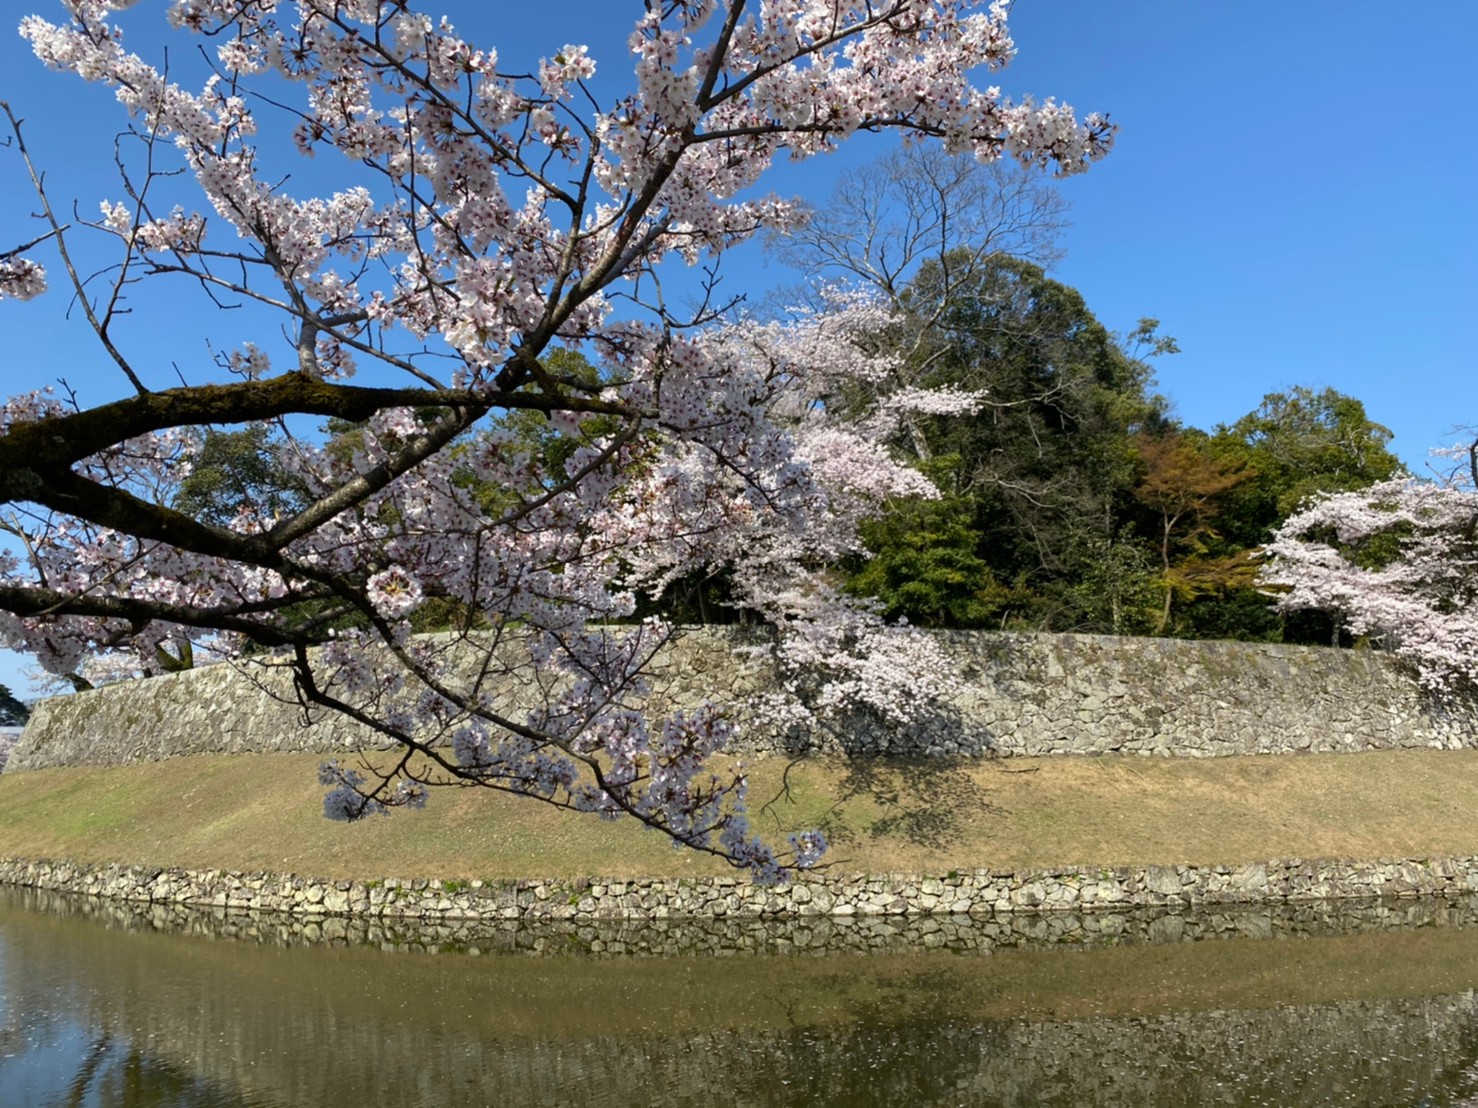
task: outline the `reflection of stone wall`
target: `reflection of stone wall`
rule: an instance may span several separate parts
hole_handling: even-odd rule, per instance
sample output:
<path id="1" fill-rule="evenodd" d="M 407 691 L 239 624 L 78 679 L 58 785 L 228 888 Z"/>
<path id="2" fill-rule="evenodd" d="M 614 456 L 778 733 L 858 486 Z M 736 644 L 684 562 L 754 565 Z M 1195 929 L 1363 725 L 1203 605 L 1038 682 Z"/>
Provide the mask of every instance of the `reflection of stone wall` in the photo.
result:
<path id="1" fill-rule="evenodd" d="M 1189 1012 L 1127 1020 L 1021 1021 L 1002 1026 L 990 1060 L 953 1083 L 954 1103 L 1067 1108 L 1081 1106 L 1323 1105 L 1340 1104 L 1448 1104 L 1447 1097 L 1426 1099 L 1435 1092 L 1462 1089 L 1478 1038 L 1478 995 L 1468 992 L 1457 996 L 1425 999 L 1344 1002 L 1313 1007 L 1289 1006 L 1269 1010 Z"/>
<path id="2" fill-rule="evenodd" d="M 1474 712 L 1436 706 L 1390 656 L 1364 651 L 1257 644 L 1091 636 L 953 632 L 939 637 L 957 664 L 961 688 L 926 722 L 903 734 L 860 719 L 810 737 L 813 746 L 866 754 L 1044 755 L 1125 752 L 1192 756 L 1478 745 Z M 11 763 L 11 771 L 72 764 L 120 764 L 198 753 L 341 751 L 376 741 L 343 719 L 303 716 L 285 671 L 217 666 L 45 701 L 38 705 Z M 678 706 L 711 698 L 740 705 L 765 677 L 731 653 L 738 631 L 708 628 L 690 632 L 662 655 L 660 692 Z M 504 678 L 498 705 L 512 715 L 530 705 L 535 690 Z M 783 743 L 754 720 L 745 731 L 751 745 L 769 749 Z"/>
<path id="3" fill-rule="evenodd" d="M 663 919 L 667 918 L 882 917 L 926 916 L 968 918 L 1015 912 L 1042 912 L 1043 929 L 1063 928 L 1071 918 L 1087 940 L 1120 910 L 1137 907 L 1295 903 L 1325 900 L 1428 896 L 1458 897 L 1478 891 L 1478 857 L 1362 862 L 1288 860 L 1230 866 L 1069 867 L 1046 870 L 952 872 L 942 877 L 809 875 L 782 888 L 763 888 L 737 877 L 471 881 L 404 880 L 360 881 L 308 878 L 291 875 L 0 859 L 0 884 L 78 893 L 109 899 L 247 909 L 319 917 L 397 918 L 438 921 Z"/>

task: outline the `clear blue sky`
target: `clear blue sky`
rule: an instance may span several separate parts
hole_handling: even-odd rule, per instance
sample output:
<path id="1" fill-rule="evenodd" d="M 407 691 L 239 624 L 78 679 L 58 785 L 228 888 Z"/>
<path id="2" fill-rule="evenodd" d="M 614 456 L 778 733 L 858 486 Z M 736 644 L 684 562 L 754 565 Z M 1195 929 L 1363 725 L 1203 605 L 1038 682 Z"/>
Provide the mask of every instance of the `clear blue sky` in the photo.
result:
<path id="1" fill-rule="evenodd" d="M 1074 212 L 1057 278 L 1080 289 L 1099 318 L 1116 330 L 1155 315 L 1184 352 L 1160 363 L 1160 382 L 1186 423 L 1207 428 L 1253 409 L 1265 393 L 1296 384 L 1333 387 L 1363 399 L 1371 416 L 1397 433 L 1393 448 L 1415 469 L 1455 425 L 1478 421 L 1478 377 L 1472 335 L 1478 320 L 1478 221 L 1474 201 L 1478 164 L 1473 109 L 1478 100 L 1478 6 L 1462 0 L 1399 6 L 1365 0 L 1175 0 L 1016 0 L 1011 21 L 1020 57 L 1006 72 L 986 79 L 1013 94 L 1054 95 L 1080 109 L 1107 111 L 1122 125 L 1117 148 L 1107 161 L 1063 185 Z M 107 176 L 121 113 L 107 92 L 41 69 L 17 36 L 0 35 L 0 96 L 26 117 L 30 142 L 59 200 L 78 199 L 85 215 L 119 191 Z M 419 5 L 435 16 L 446 12 L 469 39 L 498 47 L 504 61 L 533 60 L 573 40 L 590 44 L 606 88 L 621 88 L 625 33 L 642 4 L 633 0 L 569 0 L 553 5 L 517 5 L 501 0 L 446 0 Z M 65 377 L 91 402 L 119 393 L 120 381 L 66 314 L 64 294 L 26 305 L 0 303 L 0 390 L 10 393 Z M 198 337 L 141 305 L 131 350 L 163 372 L 203 361 Z M 777 191 L 824 200 L 838 171 L 882 152 L 877 143 L 786 171 L 774 182 Z M 31 199 L 12 155 L 0 150 L 0 244 L 31 238 Z M 728 268 L 727 286 L 757 293 L 796 279 L 747 249 Z M 26 693 L 21 660 L 0 655 L 0 682 Z M 252 338 L 246 317 L 222 320 L 220 346 Z M 140 0 L 129 21 L 166 9 L 165 0 Z M 11 13 L 60 11 L 50 0 L 27 0 Z"/>

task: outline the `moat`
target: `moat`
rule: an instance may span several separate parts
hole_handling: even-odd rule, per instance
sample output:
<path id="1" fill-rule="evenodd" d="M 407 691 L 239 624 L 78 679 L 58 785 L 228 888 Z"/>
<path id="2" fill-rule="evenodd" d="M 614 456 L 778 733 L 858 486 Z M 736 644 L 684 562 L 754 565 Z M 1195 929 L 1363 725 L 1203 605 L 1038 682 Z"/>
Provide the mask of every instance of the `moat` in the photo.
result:
<path id="1" fill-rule="evenodd" d="M 1466 1105 L 1478 1095 L 1478 903 L 1393 901 L 1255 911 L 1126 913 L 1103 918 L 1094 943 L 1064 943 L 1052 918 L 694 923 L 490 927 L 471 939 L 412 925 L 128 906 L 35 891 L 0 890 L 0 1103 L 9 1108 L 246 1108 L 505 1105 L 1022 1105 Z"/>

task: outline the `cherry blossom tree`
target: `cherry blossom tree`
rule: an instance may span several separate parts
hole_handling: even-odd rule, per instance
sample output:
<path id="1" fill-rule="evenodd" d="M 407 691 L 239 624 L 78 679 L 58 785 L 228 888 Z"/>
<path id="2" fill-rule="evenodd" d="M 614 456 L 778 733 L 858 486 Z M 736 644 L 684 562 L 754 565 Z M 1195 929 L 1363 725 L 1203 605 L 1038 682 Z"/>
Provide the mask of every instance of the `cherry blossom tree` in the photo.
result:
<path id="1" fill-rule="evenodd" d="M 644 710 L 655 656 L 676 631 L 656 620 L 627 625 L 637 595 L 701 567 L 726 566 L 742 599 L 780 631 L 767 656 L 786 675 L 808 666 L 828 678 L 804 710 L 878 709 L 902 720 L 943 676 L 929 643 L 842 599 L 819 570 L 856 541 L 857 520 L 891 491 L 927 492 L 876 444 L 909 410 L 958 410 L 970 396 L 897 395 L 852 427 L 829 424 L 820 397 L 832 378 L 889 372 L 858 336 L 875 333 L 881 308 L 854 299 L 774 325 L 727 321 L 712 284 L 722 252 L 760 231 L 794 225 L 796 203 L 754 191 L 775 158 L 808 159 L 858 133 L 889 130 L 957 152 L 1079 172 L 1110 148 L 1112 125 L 1052 101 L 1011 100 L 971 78 L 1011 59 L 1005 0 L 651 0 L 633 7 L 629 92 L 603 104 L 588 48 L 566 43 L 524 73 L 401 0 L 173 0 L 168 13 L 176 34 L 192 36 L 209 68 L 198 87 L 138 55 L 125 44 L 126 0 L 64 0 L 65 21 L 26 17 L 20 28 L 43 63 L 109 88 L 129 115 L 116 190 L 78 202 L 64 223 L 26 146 L 26 122 L 7 104 L 11 144 L 36 183 L 42 235 L 0 258 L 0 295 L 24 299 L 43 290 L 42 249 L 132 396 L 90 406 L 74 393 L 25 392 L 0 411 L 0 500 L 14 545 L 0 556 L 0 641 L 67 675 L 89 656 L 130 655 L 142 667 L 206 639 L 228 657 L 290 666 L 304 706 L 344 713 L 398 744 L 389 761 L 324 767 L 328 814 L 347 819 L 425 801 L 429 786 L 460 783 L 508 790 L 581 811 L 628 816 L 772 881 L 815 860 L 825 844 L 809 833 L 772 847 L 749 830 L 742 777 L 710 768 L 741 722 L 733 706 L 711 703 L 654 717 Z M 257 340 L 221 350 L 196 381 L 136 360 L 119 322 L 138 282 L 169 281 L 265 322 Z M 265 423 L 282 430 L 280 461 L 304 496 L 288 509 L 248 502 L 225 524 L 174 507 L 206 427 Z M 576 444 L 557 467 L 497 430 L 499 416 L 536 412 Z M 412 637 L 412 616 L 432 597 L 462 613 L 450 636 Z M 695 306 L 678 309 L 666 289 L 675 264 L 705 275 Z M 315 157 L 302 180 L 336 182 L 304 196 L 283 173 L 284 146 Z M 112 243 L 111 265 L 84 274 L 75 244 L 86 235 Z M 554 352 L 575 349 L 600 368 L 595 377 L 561 373 Z M 796 713 L 795 681 L 782 680 L 767 713 Z M 304 428 L 317 418 L 354 430 L 328 439 Z M 472 490 L 502 490 L 491 512 Z"/>
<path id="2" fill-rule="evenodd" d="M 1443 453 L 1462 464 L 1439 480 L 1392 479 L 1358 491 L 1322 496 L 1288 518 L 1266 549 L 1269 560 L 1261 575 L 1264 585 L 1276 591 L 1278 608 L 1285 611 L 1311 608 L 1332 612 L 1350 634 L 1368 637 L 1411 661 L 1424 684 L 1441 696 L 1472 695 L 1478 688 L 1478 443 Z"/>

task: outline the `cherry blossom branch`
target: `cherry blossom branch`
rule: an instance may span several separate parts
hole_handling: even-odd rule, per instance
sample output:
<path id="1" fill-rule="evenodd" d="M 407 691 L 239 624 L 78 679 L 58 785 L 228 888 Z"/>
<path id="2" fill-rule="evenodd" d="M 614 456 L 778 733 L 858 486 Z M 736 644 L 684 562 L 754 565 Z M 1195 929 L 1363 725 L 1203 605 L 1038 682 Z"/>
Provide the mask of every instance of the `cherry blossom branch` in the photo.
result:
<path id="1" fill-rule="evenodd" d="M 120 163 L 128 204 L 101 197 L 102 218 L 75 233 L 116 235 L 127 250 L 102 317 L 94 312 L 52 215 L 53 242 L 105 351 L 129 373 L 137 396 L 92 406 L 27 392 L 0 407 L 0 498 L 26 517 L 26 561 L 0 550 L 0 644 L 33 652 L 51 673 L 73 677 L 100 659 L 148 674 L 183 664 L 202 635 L 290 649 L 301 703 L 346 715 L 397 744 L 378 768 L 326 767 L 327 812 L 347 818 L 424 801 L 428 782 L 485 784 L 602 816 L 625 815 L 773 882 L 818 860 L 824 841 L 803 834 L 777 850 L 749 831 L 743 773 L 710 768 L 741 727 L 786 729 L 866 710 L 907 726 L 948 680 L 937 648 L 840 595 L 824 567 L 861 551 L 860 523 L 895 495 L 934 495 L 932 485 L 890 456 L 886 438 L 908 413 L 970 411 L 978 396 L 886 387 L 899 368 L 878 337 L 898 325 L 885 306 L 854 299 L 772 323 L 718 320 L 714 300 L 723 252 L 759 232 L 794 226 L 796 205 L 752 196 L 776 156 L 811 157 L 861 130 L 891 128 L 990 160 L 1003 154 L 1074 173 L 1107 151 L 1113 127 L 1050 101 L 1014 103 L 968 80 L 974 66 L 1004 64 L 1012 51 L 1001 0 L 803 0 L 652 4 L 633 12 L 631 92 L 602 109 L 593 99 L 595 60 L 568 42 L 519 75 L 400 0 L 305 0 L 297 5 L 211 0 L 174 5 L 176 25 L 213 41 L 200 88 L 128 51 L 112 16 L 123 0 L 85 0 L 63 25 L 28 16 L 21 27 L 42 62 L 105 85 L 131 114 L 144 150 L 141 179 Z M 782 675 L 774 694 L 668 712 L 649 698 L 656 652 L 673 630 L 635 617 L 677 580 L 719 572 L 732 582 L 733 601 L 777 629 L 753 657 Z M 272 367 L 272 337 L 210 352 L 225 382 L 159 388 L 123 361 L 107 333 L 126 284 L 181 275 L 212 304 L 275 314 L 290 349 L 286 368 Z M 284 430 L 251 446 L 268 488 L 247 487 L 195 517 L 181 496 L 213 427 L 266 423 Z M 267 145 L 279 137 L 306 152 L 340 153 L 343 189 L 300 197 Z M 659 272 L 673 253 L 702 271 L 704 299 L 690 312 L 668 304 Z M 0 258 L 0 294 L 35 295 L 45 278 L 38 263 Z M 345 384 L 359 356 L 414 379 L 409 387 Z M 452 640 L 414 637 L 415 620 L 462 628 Z M 201 211 L 162 208 L 192 182 Z M 317 437 L 296 425 L 312 415 L 343 423 Z M 842 419 L 831 398 L 857 391 L 854 419 Z"/>

